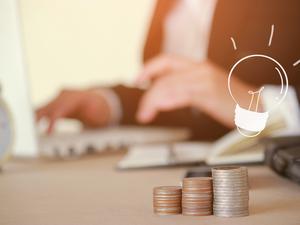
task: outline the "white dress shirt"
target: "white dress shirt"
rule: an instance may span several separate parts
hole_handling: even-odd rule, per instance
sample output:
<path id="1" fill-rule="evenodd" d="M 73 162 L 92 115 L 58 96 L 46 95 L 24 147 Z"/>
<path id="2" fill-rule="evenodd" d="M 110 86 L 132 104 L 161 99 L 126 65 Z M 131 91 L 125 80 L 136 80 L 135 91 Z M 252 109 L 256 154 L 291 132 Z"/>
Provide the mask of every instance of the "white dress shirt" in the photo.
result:
<path id="1" fill-rule="evenodd" d="M 164 23 L 163 44 L 163 52 L 168 54 L 181 56 L 197 61 L 201 61 L 207 58 L 207 54 L 210 36 L 211 27 L 216 4 L 218 0 L 181 0 L 168 15 Z"/>

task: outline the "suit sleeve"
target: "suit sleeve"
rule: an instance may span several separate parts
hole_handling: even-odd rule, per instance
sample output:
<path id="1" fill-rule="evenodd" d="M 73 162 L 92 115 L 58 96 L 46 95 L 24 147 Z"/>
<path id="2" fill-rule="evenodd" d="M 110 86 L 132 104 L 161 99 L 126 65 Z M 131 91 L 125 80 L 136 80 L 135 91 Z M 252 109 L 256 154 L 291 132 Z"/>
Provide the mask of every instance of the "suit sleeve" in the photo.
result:
<path id="1" fill-rule="evenodd" d="M 168 112 L 163 112 L 159 113 L 157 117 L 149 124 L 142 126 L 157 126 L 180 127 L 184 127 L 190 129 L 192 135 L 191 140 L 214 140 L 220 137 L 230 130 L 206 115 L 190 108 L 184 108 L 182 109 L 175 110 Z M 136 112 L 138 107 L 139 101 L 142 96 L 144 91 L 140 89 L 128 87 L 122 86 L 124 85 L 120 85 L 112 88 L 119 98 L 122 109 L 122 117 L 120 123 L 122 125 L 142 125 L 137 122 L 136 117 Z"/>

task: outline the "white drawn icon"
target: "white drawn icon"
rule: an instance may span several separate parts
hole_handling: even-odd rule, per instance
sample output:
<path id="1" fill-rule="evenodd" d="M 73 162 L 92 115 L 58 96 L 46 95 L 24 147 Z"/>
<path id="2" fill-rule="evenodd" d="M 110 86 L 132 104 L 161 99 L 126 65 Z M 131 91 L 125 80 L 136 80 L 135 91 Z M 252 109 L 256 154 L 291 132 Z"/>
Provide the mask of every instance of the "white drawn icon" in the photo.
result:
<path id="1" fill-rule="evenodd" d="M 269 112 L 274 109 L 282 103 L 288 91 L 288 79 L 287 74 L 285 70 L 279 62 L 273 58 L 267 55 L 261 54 L 252 54 L 254 55 L 249 55 L 239 60 L 234 64 L 229 73 L 228 80 L 228 89 L 230 94 L 232 98 L 236 104 L 234 121 L 238 131 L 242 135 L 246 137 L 254 137 L 260 134 L 266 126 L 267 121 L 269 117 Z M 239 64 L 253 58 L 260 59 L 264 59 L 270 61 L 274 66 L 274 74 L 280 78 L 281 84 L 280 92 L 278 94 L 275 98 L 276 103 L 273 106 L 273 107 L 264 112 L 258 112 L 258 108 L 261 95 L 264 90 L 264 85 L 257 90 L 250 90 L 248 91 L 250 103 L 247 109 L 241 107 L 239 103 L 233 94 L 231 84 L 231 79 L 234 73 L 234 71 Z M 274 29 L 274 25 L 272 25 L 271 34 L 269 40 L 268 46 L 271 46 L 273 35 Z M 233 44 L 234 50 L 237 50 L 236 44 L 233 38 L 231 36 L 231 40 Z"/>

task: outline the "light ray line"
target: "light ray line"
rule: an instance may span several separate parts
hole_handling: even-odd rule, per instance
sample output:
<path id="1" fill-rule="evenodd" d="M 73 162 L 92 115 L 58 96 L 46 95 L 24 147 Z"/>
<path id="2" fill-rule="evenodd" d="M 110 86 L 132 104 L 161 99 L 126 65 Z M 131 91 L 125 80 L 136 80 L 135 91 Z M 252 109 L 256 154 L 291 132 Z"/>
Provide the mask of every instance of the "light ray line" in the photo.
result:
<path id="1" fill-rule="evenodd" d="M 274 32 L 274 24 L 272 24 L 271 29 L 271 33 L 270 34 L 268 46 L 270 47 L 272 43 L 273 36 Z"/>
<path id="2" fill-rule="evenodd" d="M 237 47 L 235 41 L 233 37 L 229 38 L 231 39 L 233 46 L 234 50 L 237 50 Z"/>
<path id="3" fill-rule="evenodd" d="M 298 65 L 299 63 L 300 65 L 300 59 L 298 60 L 294 63 L 293 64 L 294 67 Z"/>

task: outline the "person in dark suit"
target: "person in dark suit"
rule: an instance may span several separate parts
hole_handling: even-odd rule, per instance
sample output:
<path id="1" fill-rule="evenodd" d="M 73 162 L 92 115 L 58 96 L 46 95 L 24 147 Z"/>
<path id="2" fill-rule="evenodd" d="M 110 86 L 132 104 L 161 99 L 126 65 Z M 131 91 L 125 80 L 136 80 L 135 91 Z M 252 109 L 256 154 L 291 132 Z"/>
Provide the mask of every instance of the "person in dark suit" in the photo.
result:
<path id="1" fill-rule="evenodd" d="M 245 1 L 233 0 L 158 0 L 155 9 L 145 45 L 143 58 L 144 66 L 134 88 L 120 85 L 112 87 L 92 88 L 85 90 L 64 90 L 51 102 L 37 110 L 37 118 L 48 118 L 50 122 L 49 133 L 58 118 L 66 117 L 79 119 L 85 125 L 91 127 L 100 127 L 112 124 L 131 125 L 141 124 L 152 125 L 188 127 L 192 132 L 192 139 L 202 139 L 211 140 L 220 137 L 234 127 L 234 111 L 235 103 L 230 96 L 227 89 L 227 82 L 228 72 L 234 63 L 245 56 L 253 54 L 264 54 L 276 58 L 286 70 L 289 78 L 289 83 L 294 87 L 292 95 L 296 93 L 300 84 L 299 66 L 294 63 L 300 58 L 300 32 L 298 22 L 300 18 L 300 2 L 296 0 L 285 1 L 279 0 L 249 0 Z M 235 72 L 232 82 L 240 105 L 245 108 L 249 106 L 250 97 L 247 91 L 257 90 L 266 84 L 280 84 L 279 76 L 274 76 L 274 68 L 265 61 L 254 61 L 241 66 L 239 70 Z M 137 87 L 148 82 L 146 90 Z M 265 106 L 261 103 L 258 108 L 262 110 Z"/>

